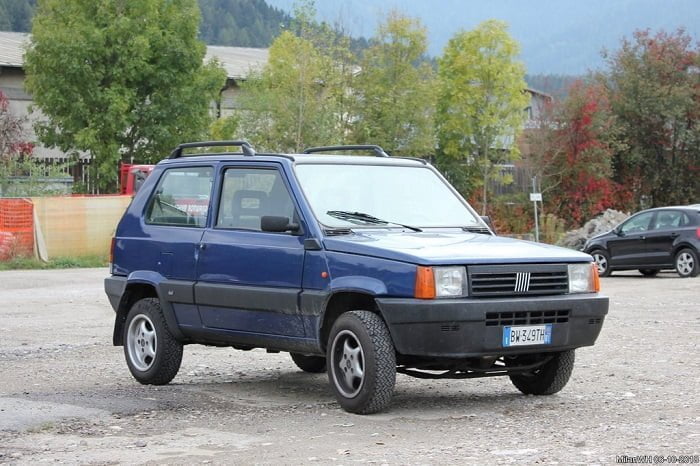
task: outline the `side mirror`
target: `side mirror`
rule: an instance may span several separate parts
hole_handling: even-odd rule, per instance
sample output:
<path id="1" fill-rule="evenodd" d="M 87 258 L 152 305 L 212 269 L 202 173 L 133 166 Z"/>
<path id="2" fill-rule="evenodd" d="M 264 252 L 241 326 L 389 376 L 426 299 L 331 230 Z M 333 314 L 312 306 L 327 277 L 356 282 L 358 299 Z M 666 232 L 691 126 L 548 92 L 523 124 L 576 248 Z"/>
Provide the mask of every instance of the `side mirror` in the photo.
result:
<path id="1" fill-rule="evenodd" d="M 268 232 L 287 232 L 298 233 L 301 229 L 300 225 L 296 223 L 291 223 L 289 217 L 279 216 L 261 216 L 261 230 Z"/>
<path id="2" fill-rule="evenodd" d="M 619 227 L 614 230 L 613 230 L 616 235 L 620 237 L 623 237 L 627 234 Z"/>
<path id="3" fill-rule="evenodd" d="M 494 234 L 496 233 L 496 231 L 491 219 L 490 216 L 481 216 L 482 221 L 489 227 Z"/>

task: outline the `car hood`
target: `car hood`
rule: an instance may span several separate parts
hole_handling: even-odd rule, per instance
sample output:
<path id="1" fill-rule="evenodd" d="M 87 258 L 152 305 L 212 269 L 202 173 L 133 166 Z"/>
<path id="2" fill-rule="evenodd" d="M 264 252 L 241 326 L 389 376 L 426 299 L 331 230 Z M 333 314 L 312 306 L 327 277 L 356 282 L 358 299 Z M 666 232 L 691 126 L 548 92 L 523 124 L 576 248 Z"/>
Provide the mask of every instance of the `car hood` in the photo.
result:
<path id="1" fill-rule="evenodd" d="M 517 240 L 509 238 L 467 232 L 443 231 L 403 232 L 383 230 L 355 230 L 352 234 L 326 237 L 324 241 L 325 248 L 330 251 L 370 256 L 425 265 L 520 263 L 585 262 L 593 260 L 589 255 L 572 250 L 540 243 Z"/>

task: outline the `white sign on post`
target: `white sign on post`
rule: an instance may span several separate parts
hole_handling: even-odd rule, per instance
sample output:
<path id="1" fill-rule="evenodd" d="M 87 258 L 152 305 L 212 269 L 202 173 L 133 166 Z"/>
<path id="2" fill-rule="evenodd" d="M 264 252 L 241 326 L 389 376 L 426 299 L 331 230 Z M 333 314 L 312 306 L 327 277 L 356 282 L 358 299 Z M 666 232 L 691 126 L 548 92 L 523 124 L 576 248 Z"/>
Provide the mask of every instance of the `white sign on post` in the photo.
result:
<path id="1" fill-rule="evenodd" d="M 539 201 L 540 203 L 542 200 L 542 193 L 530 193 L 530 201 L 535 202 Z"/>

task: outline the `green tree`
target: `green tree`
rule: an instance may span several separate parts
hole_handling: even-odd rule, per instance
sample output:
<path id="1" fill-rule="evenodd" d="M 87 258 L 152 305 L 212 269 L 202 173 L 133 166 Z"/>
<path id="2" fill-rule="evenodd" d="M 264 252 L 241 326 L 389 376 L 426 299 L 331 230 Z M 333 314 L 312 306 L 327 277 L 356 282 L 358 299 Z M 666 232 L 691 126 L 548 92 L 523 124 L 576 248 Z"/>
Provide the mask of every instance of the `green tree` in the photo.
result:
<path id="1" fill-rule="evenodd" d="M 626 150 L 618 152 L 615 158 L 616 180 L 632 189 L 636 206 L 657 206 L 698 202 L 700 194 L 700 71 L 700 46 L 694 45 L 691 37 L 682 30 L 670 34 L 663 31 L 653 35 L 646 30 L 635 32 L 633 40 L 624 40 L 620 49 L 608 56 L 609 72 L 598 75 L 610 94 L 612 110 L 620 125 L 623 140 L 627 146 Z"/>
<path id="2" fill-rule="evenodd" d="M 476 188 L 482 187 L 482 212 L 486 211 L 488 181 L 499 174 L 497 165 L 514 161 L 519 156 L 515 142 L 523 124 L 528 98 L 525 92 L 524 66 L 514 60 L 520 51 L 517 42 L 510 37 L 503 22 L 491 20 L 482 23 L 474 30 L 460 32 L 450 40 L 439 63 L 439 82 L 437 112 L 437 129 L 439 148 L 438 163 L 457 184 L 468 194 L 472 194 Z"/>
<path id="3" fill-rule="evenodd" d="M 434 154 L 435 146 L 434 111 L 435 107 L 435 72 L 424 58 L 427 47 L 426 29 L 416 20 L 392 12 L 380 27 L 370 47 L 364 51 L 360 71 L 355 83 L 354 94 L 357 100 L 354 125 L 354 138 L 356 142 L 378 144 L 397 154 L 418 155 Z"/>
<path id="4" fill-rule="evenodd" d="M 42 0 L 34 19 L 31 44 L 26 53 L 27 87 L 46 118 L 36 127 L 40 142 L 73 154 L 83 150 L 93 155 L 92 174 L 99 191 L 115 189 L 119 160 L 153 162 L 161 158 L 177 143 L 198 138 L 207 133 L 210 121 L 210 105 L 224 84 L 225 73 L 216 62 L 203 65 L 205 45 L 196 39 L 199 22 L 199 11 L 195 0 Z"/>
<path id="5" fill-rule="evenodd" d="M 265 150 L 298 152 L 308 145 L 326 144 L 330 141 L 342 141 L 348 118 L 347 86 L 352 70 L 348 62 L 347 42 L 328 27 L 315 25 L 311 19 L 314 15 L 312 5 L 308 4 L 297 10 L 293 31 L 284 31 L 270 47 L 268 63 L 260 73 L 251 77 L 243 84 L 239 101 L 241 130 L 255 145 Z"/>

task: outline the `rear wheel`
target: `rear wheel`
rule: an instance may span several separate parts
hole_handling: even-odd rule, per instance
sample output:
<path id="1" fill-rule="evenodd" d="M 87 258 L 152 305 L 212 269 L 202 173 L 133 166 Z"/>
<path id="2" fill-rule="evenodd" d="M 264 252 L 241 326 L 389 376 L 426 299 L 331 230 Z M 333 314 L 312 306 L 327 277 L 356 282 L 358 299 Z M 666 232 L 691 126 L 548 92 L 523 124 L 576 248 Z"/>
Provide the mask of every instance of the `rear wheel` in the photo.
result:
<path id="1" fill-rule="evenodd" d="M 347 411 L 359 414 L 369 414 L 378 412 L 386 408 L 391 403 L 396 376 L 396 359 L 395 350 L 388 329 L 379 315 L 366 311 L 350 311 L 340 316 L 334 324 L 329 335 L 327 354 L 329 380 L 333 391 L 341 407 Z"/>
<path id="2" fill-rule="evenodd" d="M 639 269 L 639 271 L 643 276 L 652 277 L 656 276 L 659 272 L 659 270 L 657 269 Z"/>
<path id="3" fill-rule="evenodd" d="M 178 373 L 182 361 L 183 347 L 171 334 L 166 325 L 158 298 L 145 298 L 136 302 L 128 313 L 124 328 L 123 343 L 126 361 L 130 371 L 136 380 L 143 384 L 163 385 L 169 383 Z"/>
<path id="4" fill-rule="evenodd" d="M 305 355 L 298 353 L 289 353 L 292 359 L 299 369 L 305 372 L 314 373 L 322 373 L 326 371 L 326 358 L 321 356 L 317 356 Z"/>
<path id="5" fill-rule="evenodd" d="M 693 250 L 689 248 L 685 248 L 678 252 L 675 258 L 675 266 L 678 273 L 682 278 L 695 277 L 700 274 L 700 264 L 698 258 L 698 254 Z"/>
<path id="6" fill-rule="evenodd" d="M 539 395 L 550 395 L 558 392 L 563 389 L 569 380 L 573 370 L 575 358 L 574 350 L 570 350 L 555 354 L 553 358 L 541 366 L 531 372 L 522 374 L 510 375 L 510 379 L 514 386 L 524 394 Z"/>
<path id="7" fill-rule="evenodd" d="M 596 249 L 591 254 L 594 259 L 598 269 L 599 276 L 604 277 L 611 275 L 610 264 L 610 258 L 607 252 L 600 249 Z"/>

